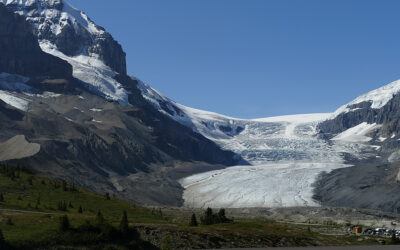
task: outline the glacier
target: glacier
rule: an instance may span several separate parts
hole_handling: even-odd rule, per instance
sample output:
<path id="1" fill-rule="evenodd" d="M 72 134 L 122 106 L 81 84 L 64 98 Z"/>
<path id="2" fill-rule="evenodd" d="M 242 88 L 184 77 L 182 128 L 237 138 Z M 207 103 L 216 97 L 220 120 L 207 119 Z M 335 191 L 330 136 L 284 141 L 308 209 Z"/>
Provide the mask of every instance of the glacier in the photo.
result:
<path id="1" fill-rule="evenodd" d="M 197 174 L 181 179 L 180 183 L 184 188 L 184 205 L 190 207 L 279 207 L 302 206 L 319 206 L 318 202 L 313 199 L 313 186 L 319 175 L 339 168 L 349 167 L 344 158 L 344 153 L 359 156 L 362 150 L 376 150 L 380 146 L 368 145 L 370 131 L 377 128 L 377 124 L 362 124 L 349 129 L 330 140 L 320 138 L 317 127 L 320 122 L 336 117 L 339 113 L 356 111 L 350 106 L 366 101 L 371 103 L 371 108 L 379 108 L 386 104 L 392 97 L 400 91 L 400 80 L 366 94 L 343 106 L 333 113 L 293 115 L 248 120 L 230 117 L 216 113 L 190 108 L 175 102 L 152 88 L 147 84 L 132 76 L 136 80 L 143 97 L 159 111 L 213 141 L 224 149 L 232 151 L 241 156 L 248 164 L 228 167 L 224 169 Z M 76 9 L 66 1 L 56 0 L 0 0 L 4 5 L 17 6 L 16 12 L 27 17 L 35 26 L 37 33 L 48 32 L 50 37 L 59 35 L 67 25 L 72 24 L 74 34 L 81 37 L 89 36 L 89 42 L 96 38 L 102 40 L 106 35 L 105 31 L 94 23 L 82 12 Z M 123 105 L 130 105 L 128 98 L 129 92 L 114 78 L 118 73 L 102 60 L 100 54 L 92 52 L 86 44 L 79 54 L 65 54 L 50 40 L 38 39 L 42 50 L 67 61 L 73 66 L 73 76 L 81 81 L 87 88 L 109 100 L 116 101 Z M 11 76 L 4 73 L 0 76 L 0 84 L 5 91 L 0 91 L 0 99 L 20 110 L 27 111 L 29 107 L 29 98 L 23 98 L 18 91 L 29 92 L 25 83 L 28 79 L 18 76 Z M 8 89 L 13 80 L 15 84 L 19 89 Z M 61 2 L 65 4 L 58 8 L 53 6 L 59 6 Z M 102 110 L 93 109 L 94 113 Z"/>
<path id="2" fill-rule="evenodd" d="M 221 170 L 210 171 L 194 175 L 181 179 L 180 183 L 184 188 L 184 206 L 200 208 L 209 207 L 239 208 L 248 207 L 282 207 L 305 206 L 319 206 L 318 202 L 313 199 L 314 184 L 320 174 L 340 168 L 349 167 L 345 162 L 343 154 L 335 144 L 323 139 L 319 138 L 317 127 L 319 123 L 331 117 L 332 113 L 291 115 L 248 120 L 235 118 L 211 112 L 190 108 L 175 102 L 153 89 L 145 83 L 140 81 L 139 86 L 143 96 L 158 110 L 215 142 L 224 149 L 235 152 L 251 165 L 232 166 Z"/>

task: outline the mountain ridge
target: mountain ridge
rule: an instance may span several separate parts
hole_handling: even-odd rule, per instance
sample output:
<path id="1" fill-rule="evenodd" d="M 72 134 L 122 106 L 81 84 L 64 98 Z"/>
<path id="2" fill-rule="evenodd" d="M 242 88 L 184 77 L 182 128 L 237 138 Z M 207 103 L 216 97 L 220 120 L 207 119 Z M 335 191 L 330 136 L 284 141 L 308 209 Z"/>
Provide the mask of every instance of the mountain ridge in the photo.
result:
<path id="1" fill-rule="evenodd" d="M 7 86 L 20 86 L 19 91 L 7 89 L 0 93 L 5 117 L 14 127 L 3 124 L 7 131 L 7 135 L 0 135 L 4 139 L 23 133 L 31 143 L 41 143 L 41 151 L 36 156 L 16 162 L 34 166 L 43 174 L 74 179 L 81 185 L 92 188 L 99 192 L 114 192 L 124 198 L 140 203 L 198 206 L 250 207 L 255 205 L 264 206 L 317 206 L 325 204 L 345 204 L 346 195 L 340 196 L 338 182 L 351 177 L 351 171 L 368 162 L 372 164 L 372 175 L 388 181 L 396 191 L 392 175 L 382 174 L 376 166 L 388 164 L 396 171 L 400 145 L 398 141 L 400 126 L 398 109 L 400 102 L 396 83 L 361 96 L 331 114 L 310 114 L 265 118 L 249 120 L 230 117 L 211 112 L 190 108 L 173 101 L 137 78 L 128 75 L 123 71 L 124 52 L 107 32 L 91 22 L 87 16 L 61 0 L 11 1 L 6 2 L 8 8 L 26 17 L 31 24 L 42 50 L 67 62 L 72 66 L 72 79 L 40 81 L 31 78 L 26 82 L 9 82 Z M 109 45 L 118 54 L 113 62 L 107 59 L 106 52 Z M 356 177 L 354 187 L 349 187 L 356 194 L 361 194 L 358 188 L 365 179 Z M 392 210 L 394 205 L 378 201 L 373 207 Z M 27 92 L 25 85 L 41 91 L 37 93 Z M 45 162 L 52 170 L 40 168 L 38 162 Z M 77 38 L 80 50 L 71 47 Z M 371 191 L 382 182 L 363 189 Z M 361 201 L 353 206 L 367 206 Z M 99 52 L 91 48 L 98 45 Z M 11 79 L 24 79 L 12 75 Z M 12 112 L 16 118 L 6 115 Z M 366 199 L 375 197 L 366 195 Z"/>

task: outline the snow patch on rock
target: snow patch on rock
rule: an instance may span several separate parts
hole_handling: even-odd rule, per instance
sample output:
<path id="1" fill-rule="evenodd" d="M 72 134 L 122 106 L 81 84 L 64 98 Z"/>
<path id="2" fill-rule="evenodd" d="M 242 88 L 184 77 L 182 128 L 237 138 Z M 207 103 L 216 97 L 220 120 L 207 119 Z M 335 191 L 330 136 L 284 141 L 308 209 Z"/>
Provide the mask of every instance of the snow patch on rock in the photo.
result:
<path id="1" fill-rule="evenodd" d="M 28 111 L 30 100 L 26 98 L 19 97 L 14 93 L 7 91 L 0 90 L 0 100 L 1 100 L 11 106 L 25 112 Z"/>
<path id="2" fill-rule="evenodd" d="M 377 123 L 369 124 L 365 122 L 364 122 L 354 127 L 348 129 L 337 135 L 334 138 L 330 139 L 335 141 L 356 142 L 367 142 L 371 140 L 372 140 L 372 138 L 368 136 L 368 133 L 380 127 L 380 125 L 375 124 Z"/>
<path id="3" fill-rule="evenodd" d="M 82 55 L 74 57 L 67 56 L 58 50 L 53 44 L 46 42 L 40 42 L 40 46 L 44 52 L 51 54 L 65 60 L 72 65 L 73 69 L 73 76 L 81 81 L 85 84 L 87 84 L 88 89 L 98 94 L 103 95 L 106 99 L 119 102 L 122 105 L 130 105 L 128 99 L 128 93 L 117 80 L 115 80 L 116 73 L 107 66 L 100 60 L 94 57 L 86 56 Z"/>

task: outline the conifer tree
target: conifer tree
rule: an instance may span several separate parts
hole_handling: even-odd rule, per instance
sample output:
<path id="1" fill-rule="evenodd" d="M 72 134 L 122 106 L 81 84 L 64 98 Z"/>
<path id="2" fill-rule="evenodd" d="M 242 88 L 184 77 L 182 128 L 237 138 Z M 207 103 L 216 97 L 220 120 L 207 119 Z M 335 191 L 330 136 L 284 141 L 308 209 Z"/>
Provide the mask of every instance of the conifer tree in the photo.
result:
<path id="1" fill-rule="evenodd" d="M 97 225 L 105 224 L 104 223 L 105 221 L 103 216 L 100 210 L 99 210 L 96 216 L 96 217 L 95 221 Z"/>
<path id="2" fill-rule="evenodd" d="M 120 230 L 123 234 L 127 234 L 129 230 L 129 223 L 127 215 L 127 213 L 125 210 L 123 213 L 122 219 L 120 225 Z"/>
<path id="3" fill-rule="evenodd" d="M 106 200 L 110 200 L 110 196 L 108 192 L 105 194 L 105 196 Z"/>
<path id="4" fill-rule="evenodd" d="M 396 244 L 398 241 L 396 235 L 396 230 L 392 230 L 392 233 L 391 238 L 392 244 Z"/>
<path id="5" fill-rule="evenodd" d="M 67 191 L 67 184 L 65 180 L 64 181 L 63 179 L 62 184 L 63 191 Z"/>
<path id="6" fill-rule="evenodd" d="M 4 202 L 4 198 L 3 193 L 0 193 L 0 202 Z"/>
<path id="7" fill-rule="evenodd" d="M 225 209 L 221 208 L 218 213 L 218 216 L 219 222 L 223 222 L 222 223 L 230 221 L 226 218 L 225 211 Z"/>
<path id="8" fill-rule="evenodd" d="M 0 230 L 0 247 L 5 245 L 5 239 L 1 229 Z"/>
<path id="9" fill-rule="evenodd" d="M 79 206 L 78 213 L 82 214 L 83 212 L 82 206 Z"/>
<path id="10" fill-rule="evenodd" d="M 198 226 L 198 224 L 197 219 L 195 214 L 193 213 L 191 217 L 191 219 L 189 225 L 190 226 L 194 226 L 194 227 Z"/>
<path id="11" fill-rule="evenodd" d="M 63 232 L 67 231 L 70 227 L 70 223 L 67 215 L 64 215 L 60 217 L 59 228 L 61 232 Z"/>
<path id="12" fill-rule="evenodd" d="M 8 225 L 12 225 L 10 226 L 14 225 L 14 224 L 11 218 L 9 217 L 8 216 L 6 224 Z"/>
<path id="13" fill-rule="evenodd" d="M 202 224 L 206 225 L 210 225 L 214 223 L 213 213 L 212 209 L 208 207 L 202 220 Z"/>

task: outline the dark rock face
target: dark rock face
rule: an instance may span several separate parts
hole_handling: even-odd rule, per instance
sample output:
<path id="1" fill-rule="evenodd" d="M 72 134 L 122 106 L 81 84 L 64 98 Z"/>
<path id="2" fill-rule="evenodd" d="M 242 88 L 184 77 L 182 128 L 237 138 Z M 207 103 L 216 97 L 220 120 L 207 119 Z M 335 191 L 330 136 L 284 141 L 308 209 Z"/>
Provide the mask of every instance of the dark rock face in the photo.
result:
<path id="1" fill-rule="evenodd" d="M 240 157 L 229 151 L 222 150 L 213 142 L 201 135 L 192 131 L 193 130 L 175 121 L 156 110 L 153 106 L 146 101 L 141 94 L 140 90 L 136 87 L 138 83 L 137 81 L 125 76 L 118 76 L 117 80 L 123 84 L 124 88 L 130 92 L 129 99 L 130 103 L 141 108 L 140 110 L 128 113 L 130 116 L 139 118 L 144 124 L 153 127 L 153 134 L 156 138 L 155 145 L 174 158 L 185 161 L 203 161 L 211 164 L 234 165 L 238 162 Z"/>
<path id="2" fill-rule="evenodd" d="M 384 164 L 364 162 L 353 167 L 335 170 L 330 173 L 322 175 L 316 185 L 314 198 L 322 202 L 322 204 L 330 206 L 339 206 L 380 210 L 392 212 L 396 213 L 400 213 L 400 185 L 396 180 L 396 176 L 399 170 L 399 164 Z"/>
<path id="3" fill-rule="evenodd" d="M 37 39 L 32 33 L 32 27 L 26 22 L 24 18 L 9 11 L 0 2 L 0 68 L 0 72 L 14 73 L 17 74 L 34 77 L 39 76 L 49 76 L 55 78 L 68 78 L 72 77 L 72 66 L 63 60 L 43 52 L 39 46 Z"/>
<path id="4" fill-rule="evenodd" d="M 365 102 L 353 105 L 348 108 L 352 109 L 356 109 L 353 111 L 339 114 L 335 119 L 325 121 L 321 123 L 318 127 L 321 133 L 329 138 L 333 135 L 342 132 L 359 124 L 363 122 L 381 124 L 388 125 L 385 132 L 388 136 L 390 133 L 400 131 L 400 129 L 397 125 L 400 118 L 400 94 L 396 94 L 386 105 L 379 109 L 374 109 L 370 108 L 371 104 L 370 102 Z"/>
<path id="5" fill-rule="evenodd" d="M 121 45 L 113 39 L 113 37 L 102 28 L 93 23 L 87 16 L 61 0 L 45 0 L 27 1 L 24 3 L 21 1 L 10 1 L 0 0 L 0 3 L 6 3 L 7 8 L 15 12 L 27 17 L 27 21 L 33 26 L 33 31 L 40 41 L 45 40 L 56 46 L 58 50 L 69 56 L 74 56 L 82 54 L 90 55 L 95 54 L 108 66 L 120 74 L 126 74 L 126 55 L 123 51 Z M 68 13 L 67 17 L 63 14 Z"/>
<path id="6" fill-rule="evenodd" d="M 365 122 L 369 124 L 375 123 L 381 126 L 368 134 L 372 139 L 370 143 L 379 147 L 374 153 L 373 158 L 363 159 L 353 159 L 348 162 L 355 166 L 349 168 L 337 169 L 331 172 L 321 175 L 319 180 L 315 184 L 315 194 L 314 198 L 320 201 L 323 205 L 352 207 L 382 210 L 391 212 L 400 213 L 400 194 L 399 196 L 400 184 L 396 179 L 400 165 L 397 158 L 395 161 L 389 160 L 391 154 L 398 151 L 400 147 L 400 94 L 397 94 L 385 105 L 379 109 L 373 109 L 370 102 L 363 102 L 349 107 L 351 111 L 339 114 L 335 119 L 325 121 L 318 126 L 321 136 L 329 139 L 341 132 Z M 378 140 L 379 136 L 385 138 L 384 140 Z"/>

